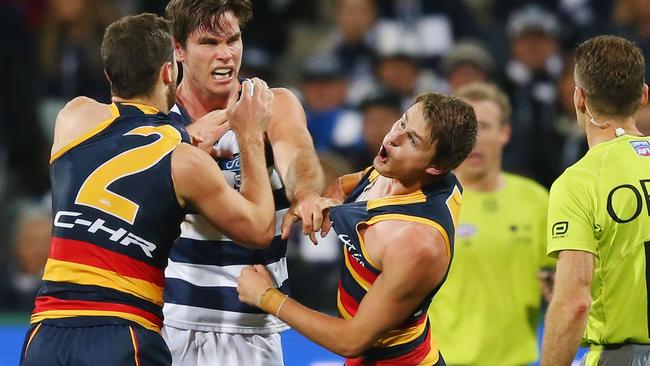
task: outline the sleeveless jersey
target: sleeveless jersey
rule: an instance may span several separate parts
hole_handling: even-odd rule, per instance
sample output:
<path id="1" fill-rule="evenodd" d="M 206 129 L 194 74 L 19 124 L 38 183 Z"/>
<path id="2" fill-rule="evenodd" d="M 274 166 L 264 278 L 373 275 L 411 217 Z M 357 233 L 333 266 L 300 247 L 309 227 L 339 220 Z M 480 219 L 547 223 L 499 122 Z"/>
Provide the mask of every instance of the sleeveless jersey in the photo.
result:
<path id="1" fill-rule="evenodd" d="M 289 204 L 286 194 L 278 173 L 273 166 L 273 156 L 267 144 L 267 160 L 276 209 L 276 234 L 270 247 L 259 250 L 246 248 L 234 242 L 212 226 L 199 214 L 188 214 L 181 225 L 181 235 L 170 254 L 168 266 L 165 272 L 165 324 L 175 328 L 230 333 L 257 334 L 269 334 L 288 329 L 288 326 L 275 317 L 239 301 L 236 289 L 236 279 L 245 265 L 262 264 L 266 266 L 280 290 L 288 294 L 288 274 L 286 258 L 287 241 L 280 238 L 281 219 Z M 241 182 L 239 148 L 235 134 L 229 130 L 218 142 L 218 148 L 234 153 L 232 159 L 217 161 L 226 180 L 234 189 L 239 190 Z M 187 126 L 192 121 L 182 106 L 176 104 L 170 114 L 173 118 Z"/>
<path id="2" fill-rule="evenodd" d="M 137 104 L 115 103 L 110 106 L 112 117 L 69 144 L 53 156 L 51 161 L 52 199 L 54 217 L 51 248 L 43 276 L 43 284 L 37 297 L 31 319 L 32 323 L 43 321 L 64 326 L 137 323 L 150 330 L 159 331 L 162 325 L 163 273 L 171 245 L 178 236 L 183 213 L 175 194 L 171 173 L 171 153 L 179 143 L 190 141 L 184 127 L 151 107 Z"/>
<path id="3" fill-rule="evenodd" d="M 341 267 L 341 278 L 339 283 L 337 303 L 340 317 L 346 319 L 354 317 L 363 298 L 381 272 L 367 254 L 363 240 L 357 228 L 362 225 L 372 225 L 383 220 L 398 220 L 422 223 L 433 227 L 441 234 L 447 246 L 449 257 L 453 256 L 455 228 L 460 207 L 462 189 L 455 176 L 450 172 L 436 181 L 411 194 L 393 196 L 365 201 L 355 201 L 362 193 L 379 175 L 375 170 L 371 169 L 363 178 L 343 205 L 331 209 L 330 214 L 334 229 L 343 246 L 343 255 L 344 263 Z M 441 282 L 398 327 L 388 332 L 360 357 L 346 360 L 346 365 L 391 365 L 395 364 L 414 365 L 434 365 L 439 359 L 438 346 L 431 334 L 427 312 L 430 302 L 446 278 L 446 274 Z M 399 245 L 410 245 L 406 242 Z"/>

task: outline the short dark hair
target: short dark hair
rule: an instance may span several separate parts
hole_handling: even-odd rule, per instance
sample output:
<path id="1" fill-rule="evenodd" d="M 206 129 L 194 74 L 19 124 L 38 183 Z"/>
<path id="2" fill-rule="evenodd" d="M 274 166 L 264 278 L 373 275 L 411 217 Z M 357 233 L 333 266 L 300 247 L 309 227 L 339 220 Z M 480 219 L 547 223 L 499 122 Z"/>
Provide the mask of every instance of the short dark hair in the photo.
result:
<path id="1" fill-rule="evenodd" d="M 252 18 L 252 7 L 251 0 L 171 0 L 168 4 L 165 11 L 165 17 L 172 22 L 172 33 L 175 39 L 185 48 L 188 37 L 199 27 L 214 28 L 219 28 L 219 23 L 221 16 L 227 12 L 232 12 L 237 19 L 240 27 L 244 27 L 247 22 Z"/>
<path id="2" fill-rule="evenodd" d="M 112 94 L 124 98 L 132 98 L 138 96 L 149 96 L 153 93 L 162 65 L 167 62 L 173 62 L 173 55 L 172 38 L 169 29 L 169 22 L 163 18 L 153 14 L 145 13 L 143 14 L 124 17 L 109 25 L 105 31 L 101 47 L 101 53 L 105 71 L 110 81 Z"/>
<path id="3" fill-rule="evenodd" d="M 435 144 L 435 154 L 431 162 L 433 166 L 444 172 L 453 170 L 464 161 L 474 147 L 477 133 L 477 121 L 472 107 L 460 99 L 455 97 L 431 92 L 419 95 L 415 103 L 421 103 L 424 116 L 430 127 L 430 135 Z"/>
<path id="4" fill-rule="evenodd" d="M 575 56 L 575 74 L 576 82 L 584 91 L 591 104 L 589 106 L 595 112 L 606 116 L 627 117 L 635 113 L 639 105 L 645 79 L 645 62 L 641 50 L 633 43 L 626 39 L 610 35 L 603 35 L 588 40 L 578 46 Z"/>

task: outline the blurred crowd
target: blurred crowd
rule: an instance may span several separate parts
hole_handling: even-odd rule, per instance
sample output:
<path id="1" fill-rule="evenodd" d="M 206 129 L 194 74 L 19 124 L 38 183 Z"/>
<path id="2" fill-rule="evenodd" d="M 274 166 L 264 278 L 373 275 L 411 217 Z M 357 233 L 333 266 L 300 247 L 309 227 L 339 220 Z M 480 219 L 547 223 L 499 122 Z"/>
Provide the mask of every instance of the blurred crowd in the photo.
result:
<path id="1" fill-rule="evenodd" d="M 493 81 L 504 89 L 512 101 L 512 137 L 504 153 L 504 170 L 532 178 L 547 188 L 564 169 L 583 155 L 587 148 L 585 139 L 574 120 L 572 51 L 579 41 L 604 32 L 621 35 L 636 42 L 650 59 L 650 0 L 253 0 L 254 19 L 242 32 L 245 46 L 241 76 L 260 76 L 272 86 L 290 87 L 301 97 L 309 127 L 328 179 L 369 166 L 386 132 L 420 93 L 428 90 L 449 93 L 472 81 Z M 164 13 L 166 0 L 6 0 L 0 3 L 0 58 L 3 86 L 0 90 L 0 224 L 0 271 L 7 280 L 0 285 L 0 311 L 30 311 L 48 250 L 50 226 L 48 160 L 56 113 L 68 100 L 82 94 L 107 103 L 111 96 L 102 68 L 99 48 L 105 27 L 120 16 L 142 12 Z M 294 294 L 308 306 L 334 311 L 333 298 L 338 272 L 333 268 L 339 253 L 331 236 L 315 247 L 296 234 L 292 248 L 292 270 L 301 272 L 300 280 L 292 283 Z M 640 110 L 638 125 L 646 135 L 650 133 L 650 106 Z"/>

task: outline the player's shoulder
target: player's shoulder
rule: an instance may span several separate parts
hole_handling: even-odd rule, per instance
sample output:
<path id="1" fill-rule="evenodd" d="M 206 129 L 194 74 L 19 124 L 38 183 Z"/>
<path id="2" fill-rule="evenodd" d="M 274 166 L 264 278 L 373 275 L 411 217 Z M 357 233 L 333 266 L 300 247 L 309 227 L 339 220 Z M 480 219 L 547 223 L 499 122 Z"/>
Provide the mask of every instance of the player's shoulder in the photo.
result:
<path id="1" fill-rule="evenodd" d="M 61 109 L 57 115 L 55 126 L 55 134 L 54 138 L 53 151 L 58 149 L 99 125 L 103 122 L 117 115 L 110 105 L 98 102 L 93 99 L 86 97 L 76 97 L 70 101 Z"/>
<path id="2" fill-rule="evenodd" d="M 103 115 L 110 116 L 110 105 L 99 102 L 91 98 L 83 96 L 79 96 L 69 101 L 59 112 L 57 117 L 57 121 L 59 120 L 64 121 L 81 117 L 87 118 L 90 116 L 101 116 Z"/>
<path id="3" fill-rule="evenodd" d="M 273 115 L 268 130 L 273 131 L 279 128 L 283 130 L 286 128 L 301 128 L 306 134 L 306 119 L 304 110 L 301 103 L 294 93 L 290 89 L 279 87 L 281 88 L 270 88 L 274 95 L 273 102 Z"/>
<path id="4" fill-rule="evenodd" d="M 297 97 L 290 89 L 283 87 L 277 87 L 269 89 L 273 92 L 274 100 L 274 107 L 279 108 L 292 108 L 301 107 L 301 103 Z"/>
<path id="5" fill-rule="evenodd" d="M 595 171 L 590 164 L 588 165 L 581 163 L 582 160 L 566 169 L 553 183 L 550 190 L 550 195 L 551 201 L 558 202 L 563 201 L 572 196 L 574 200 L 583 201 L 598 191 L 597 185 L 599 181 Z"/>
<path id="6" fill-rule="evenodd" d="M 389 220 L 381 221 L 372 226 L 375 231 L 375 236 L 386 242 L 386 244 L 399 247 L 400 254 L 409 255 L 413 255 L 422 258 L 429 258 L 438 256 L 446 252 L 444 243 L 444 239 L 438 229 L 430 225 L 423 223 L 418 220 L 409 221 L 404 219 L 398 220 Z M 402 245 L 407 242 L 409 245 Z"/>

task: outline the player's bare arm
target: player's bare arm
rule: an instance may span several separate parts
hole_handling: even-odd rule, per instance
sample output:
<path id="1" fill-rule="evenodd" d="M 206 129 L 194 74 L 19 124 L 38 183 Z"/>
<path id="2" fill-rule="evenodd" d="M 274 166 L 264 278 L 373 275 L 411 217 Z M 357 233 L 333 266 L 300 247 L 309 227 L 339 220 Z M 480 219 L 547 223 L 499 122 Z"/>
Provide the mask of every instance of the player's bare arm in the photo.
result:
<path id="1" fill-rule="evenodd" d="M 251 96 L 251 83 L 244 83 L 242 97 L 235 103 L 233 97 L 228 108 L 228 119 L 232 128 L 241 144 L 241 161 L 243 181 L 239 194 L 232 188 L 228 186 L 216 162 L 207 154 L 195 147 L 185 144 L 178 146 L 172 155 L 172 169 L 176 191 L 181 205 L 191 205 L 198 209 L 202 215 L 220 230 L 237 242 L 255 248 L 262 248 L 268 246 L 274 236 L 275 222 L 273 198 L 264 157 L 264 140 L 263 136 L 271 114 L 273 96 L 264 82 L 256 78 L 254 82 L 254 92 Z"/>
<path id="2" fill-rule="evenodd" d="M 448 251 L 442 236 L 432 227 L 417 223 L 407 223 L 399 221 L 384 221 L 376 224 L 367 229 L 363 240 L 375 249 L 370 255 L 381 268 L 382 272 L 364 297 L 355 316 L 347 320 L 334 317 L 312 310 L 289 298 L 279 295 L 281 300 L 275 303 L 275 308 L 265 308 L 308 338 L 333 352 L 346 357 L 356 357 L 372 345 L 383 335 L 403 322 L 442 279 L 449 263 Z M 268 274 L 262 266 L 246 267 L 238 280 L 238 289 L 241 300 L 253 305 L 258 305 L 271 284 Z"/>
<path id="3" fill-rule="evenodd" d="M 571 365 L 583 336 L 592 300 L 590 294 L 594 265 L 594 257 L 592 253 L 581 251 L 561 251 L 558 258 L 554 291 L 546 316 L 541 362 L 542 366 L 566 366 Z"/>
<path id="4" fill-rule="evenodd" d="M 301 206 L 292 206 L 285 215 L 282 222 L 282 237 L 287 239 L 292 223 L 302 220 L 303 216 L 310 218 L 312 222 L 311 226 L 303 226 L 303 230 L 311 227 L 311 232 L 305 232 L 313 243 L 317 244 L 315 233 L 320 230 L 320 234 L 324 239 L 331 227 L 331 223 L 328 215 L 330 207 L 342 204 L 345 200 L 352 192 L 358 183 L 363 177 L 366 172 L 358 172 L 345 175 L 338 178 L 329 184 L 325 189 L 322 197 L 315 197 L 311 200 L 309 205 Z"/>
<path id="5" fill-rule="evenodd" d="M 304 111 L 299 101 L 289 90 L 282 88 L 273 88 L 275 99 L 273 116 L 269 124 L 268 137 L 274 153 L 276 166 L 285 185 L 287 194 L 292 205 L 287 215 L 293 218 L 291 222 L 297 221 L 299 216 L 303 221 L 303 232 L 308 235 L 315 228 L 319 229 L 322 222 L 314 220 L 310 214 L 320 210 L 314 210 L 313 206 L 318 203 L 318 199 L 325 185 L 323 172 L 313 146 L 312 140 L 306 126 L 306 119 Z M 287 233 L 282 236 L 286 238 Z"/>

